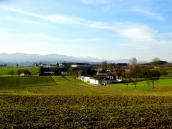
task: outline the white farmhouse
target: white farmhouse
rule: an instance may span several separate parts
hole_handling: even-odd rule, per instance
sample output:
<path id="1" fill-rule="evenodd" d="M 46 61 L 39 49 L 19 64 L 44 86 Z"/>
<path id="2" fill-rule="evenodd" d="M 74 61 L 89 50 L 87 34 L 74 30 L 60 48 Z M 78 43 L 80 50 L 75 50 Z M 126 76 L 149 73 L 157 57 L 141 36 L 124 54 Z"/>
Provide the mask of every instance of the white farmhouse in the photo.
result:
<path id="1" fill-rule="evenodd" d="M 94 78 L 90 78 L 89 82 L 90 84 L 99 85 L 100 84 L 100 80 Z"/>
<path id="2" fill-rule="evenodd" d="M 102 77 L 100 76 L 91 77 L 87 76 L 82 76 L 78 77 L 78 79 L 84 82 L 95 85 L 102 85 L 111 84 L 117 82 L 122 82 L 122 78 L 117 76 L 116 77 L 115 79 L 111 76 Z"/>
<path id="3" fill-rule="evenodd" d="M 86 76 L 82 76 L 78 77 L 78 79 L 84 82 L 96 85 L 99 85 L 100 84 L 98 79 L 93 78 Z"/>

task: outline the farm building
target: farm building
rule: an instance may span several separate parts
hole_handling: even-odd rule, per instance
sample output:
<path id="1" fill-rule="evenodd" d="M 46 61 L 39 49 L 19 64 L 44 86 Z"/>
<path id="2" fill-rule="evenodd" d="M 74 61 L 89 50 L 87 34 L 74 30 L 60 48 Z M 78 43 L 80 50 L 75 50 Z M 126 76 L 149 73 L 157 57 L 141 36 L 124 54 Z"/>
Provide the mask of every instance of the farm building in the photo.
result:
<path id="1" fill-rule="evenodd" d="M 121 82 L 122 80 L 122 79 L 117 77 L 115 78 L 112 76 L 108 76 L 104 77 L 96 76 L 91 77 L 87 76 L 81 76 L 79 77 L 78 78 L 78 79 L 84 82 L 91 84 L 98 85 L 111 84 L 117 82 Z"/>
<path id="2" fill-rule="evenodd" d="M 30 76 L 31 74 L 31 72 L 25 69 L 19 69 L 18 71 L 18 75 L 21 76 Z"/>
<path id="3" fill-rule="evenodd" d="M 40 68 L 40 74 L 41 76 L 52 75 L 68 75 L 68 73 L 66 69 L 64 68 L 59 68 L 55 66 L 47 66 L 45 67 L 46 66 Z"/>
<path id="4" fill-rule="evenodd" d="M 71 64 L 71 67 L 74 68 L 90 68 L 92 66 L 90 64 L 84 63 L 75 63 Z"/>
<path id="5" fill-rule="evenodd" d="M 58 63 L 58 66 L 61 68 L 69 67 L 68 68 L 70 67 L 73 68 L 87 68 L 91 67 L 91 65 L 87 63 L 77 63 L 67 62 L 69 63 L 65 62 L 63 63 Z"/>
<path id="6" fill-rule="evenodd" d="M 101 82 L 97 79 L 91 77 L 85 76 L 79 76 L 78 79 L 84 82 L 96 85 L 99 85 L 100 83 Z"/>

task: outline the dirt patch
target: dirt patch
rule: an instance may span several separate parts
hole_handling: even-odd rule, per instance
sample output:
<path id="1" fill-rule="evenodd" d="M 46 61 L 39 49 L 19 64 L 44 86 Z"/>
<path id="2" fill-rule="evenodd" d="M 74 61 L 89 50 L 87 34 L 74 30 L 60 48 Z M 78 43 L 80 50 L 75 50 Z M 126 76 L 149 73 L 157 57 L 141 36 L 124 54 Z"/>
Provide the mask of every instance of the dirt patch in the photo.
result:
<path id="1" fill-rule="evenodd" d="M 163 87 L 159 88 L 155 88 L 151 90 L 153 91 L 156 92 L 172 92 L 172 88 L 170 87 Z"/>

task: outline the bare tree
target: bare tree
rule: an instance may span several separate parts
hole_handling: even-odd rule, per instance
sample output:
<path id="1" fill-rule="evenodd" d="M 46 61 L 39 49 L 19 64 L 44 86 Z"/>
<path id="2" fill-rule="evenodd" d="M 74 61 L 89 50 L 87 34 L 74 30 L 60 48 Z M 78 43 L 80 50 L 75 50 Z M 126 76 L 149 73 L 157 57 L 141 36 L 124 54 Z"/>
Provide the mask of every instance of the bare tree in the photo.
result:
<path id="1" fill-rule="evenodd" d="M 156 65 L 160 65 L 160 58 L 156 58 L 158 57 L 154 58 L 152 61 L 152 64 L 158 66 Z"/>
<path id="2" fill-rule="evenodd" d="M 132 79 L 133 77 L 132 81 L 135 86 L 136 87 L 138 79 L 138 75 L 140 71 L 140 68 L 137 62 L 137 60 L 134 56 L 130 61 L 129 70 L 130 68 L 130 75 Z"/>
<path id="3" fill-rule="evenodd" d="M 157 69 L 150 70 L 150 74 L 149 72 L 150 76 L 150 80 L 152 80 L 152 85 L 154 89 L 155 87 L 155 81 L 159 80 L 160 76 L 160 71 L 158 69 Z"/>
<path id="4" fill-rule="evenodd" d="M 108 69 L 108 62 L 107 61 L 103 61 L 101 65 L 102 70 L 107 71 Z"/>
<path id="5" fill-rule="evenodd" d="M 133 65 L 137 65 L 137 60 L 134 56 L 130 61 L 130 64 Z"/>

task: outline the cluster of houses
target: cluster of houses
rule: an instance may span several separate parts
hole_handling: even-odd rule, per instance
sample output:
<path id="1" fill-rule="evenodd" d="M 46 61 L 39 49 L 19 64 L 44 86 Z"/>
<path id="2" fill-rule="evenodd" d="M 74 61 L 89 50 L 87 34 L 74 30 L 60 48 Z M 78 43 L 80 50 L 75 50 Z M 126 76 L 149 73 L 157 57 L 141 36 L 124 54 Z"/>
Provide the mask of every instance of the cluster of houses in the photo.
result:
<path id="1" fill-rule="evenodd" d="M 71 68 L 75 69 L 73 68 L 79 68 L 83 69 L 86 68 L 90 68 L 91 66 L 90 64 L 84 63 L 60 63 L 55 65 L 41 64 L 40 67 L 40 75 L 45 75 L 43 76 L 48 75 L 62 75 L 66 76 L 64 75 L 69 75 L 69 69 Z"/>
<path id="2" fill-rule="evenodd" d="M 57 75 L 66 76 L 70 74 L 71 70 L 77 72 L 77 79 L 78 79 L 84 82 L 95 85 L 104 85 L 109 84 L 122 82 L 122 78 L 121 76 L 113 75 L 109 76 L 106 72 L 101 72 L 94 70 L 99 66 L 95 64 L 81 63 L 59 63 L 61 64 L 53 65 L 42 65 L 40 68 L 40 76 L 42 76 L 49 75 L 49 76 L 53 75 Z"/>

